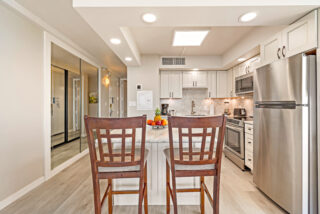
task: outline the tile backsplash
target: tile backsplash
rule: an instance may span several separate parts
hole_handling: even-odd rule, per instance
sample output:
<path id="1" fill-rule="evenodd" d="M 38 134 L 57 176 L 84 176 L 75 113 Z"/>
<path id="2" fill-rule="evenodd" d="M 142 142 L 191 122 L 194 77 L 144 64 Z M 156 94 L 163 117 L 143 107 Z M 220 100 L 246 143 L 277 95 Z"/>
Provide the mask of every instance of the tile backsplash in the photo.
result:
<path id="1" fill-rule="evenodd" d="M 234 98 L 228 99 L 229 98 L 223 99 L 210 99 L 206 98 L 207 93 L 207 89 L 183 89 L 183 99 L 161 99 L 160 102 L 161 104 L 165 103 L 169 104 L 169 110 L 173 108 L 176 112 L 176 115 L 182 116 L 183 115 L 190 115 L 191 111 L 192 99 L 195 103 L 194 111 L 199 115 L 222 114 L 227 107 L 232 114 L 234 108 L 245 108 L 248 116 L 253 116 L 253 97 Z"/>

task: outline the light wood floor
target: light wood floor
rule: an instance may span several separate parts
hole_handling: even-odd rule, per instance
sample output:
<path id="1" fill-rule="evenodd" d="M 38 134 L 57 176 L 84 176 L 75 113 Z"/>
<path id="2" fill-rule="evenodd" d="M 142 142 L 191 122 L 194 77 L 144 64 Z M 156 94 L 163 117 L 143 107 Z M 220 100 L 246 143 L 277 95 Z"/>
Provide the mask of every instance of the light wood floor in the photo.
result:
<path id="1" fill-rule="evenodd" d="M 0 214 L 87 214 L 94 213 L 93 208 L 93 197 L 89 156 L 86 156 L 68 168 L 35 189 L 1 211 Z M 222 164 L 220 210 L 220 214 L 271 214 L 284 213 L 281 209 L 257 190 L 252 181 L 252 175 L 248 172 L 243 172 L 232 163 L 228 159 L 224 158 Z M 137 213 L 137 206 L 114 206 L 114 214 L 133 214 Z M 186 214 L 200 213 L 198 206 L 179 206 L 179 213 Z M 149 206 L 149 213 L 154 214 L 165 214 L 165 206 Z M 210 205 L 206 202 L 206 213 L 213 213 Z M 207 179 L 208 188 L 211 184 L 212 180 Z M 107 213 L 105 206 L 103 213 Z"/>

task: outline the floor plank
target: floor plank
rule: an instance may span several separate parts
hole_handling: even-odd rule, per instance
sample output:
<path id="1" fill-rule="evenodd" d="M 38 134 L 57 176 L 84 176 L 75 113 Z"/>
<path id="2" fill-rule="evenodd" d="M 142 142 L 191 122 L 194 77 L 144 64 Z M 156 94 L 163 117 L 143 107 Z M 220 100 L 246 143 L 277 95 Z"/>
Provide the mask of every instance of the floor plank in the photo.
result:
<path id="1" fill-rule="evenodd" d="M 37 214 L 74 214 L 87 214 L 94 213 L 93 208 L 93 196 L 89 156 L 87 155 L 74 164 L 21 198 L 2 210 L 0 214 L 24 214 L 28 213 Z M 224 157 L 222 164 L 221 185 L 220 214 L 269 214 L 285 213 L 262 193 L 256 188 L 252 181 L 252 175 L 248 172 L 243 172 L 231 162 Z M 133 214 L 137 213 L 137 206 L 114 206 L 114 213 Z M 179 206 L 179 213 L 188 214 L 200 213 L 199 206 Z M 154 214 L 165 214 L 165 206 L 149 206 L 149 213 Z M 212 190 L 212 178 L 206 178 L 206 183 L 209 189 Z M 212 209 L 206 200 L 206 213 L 212 213 Z M 106 206 L 103 209 L 103 213 L 107 213 Z"/>

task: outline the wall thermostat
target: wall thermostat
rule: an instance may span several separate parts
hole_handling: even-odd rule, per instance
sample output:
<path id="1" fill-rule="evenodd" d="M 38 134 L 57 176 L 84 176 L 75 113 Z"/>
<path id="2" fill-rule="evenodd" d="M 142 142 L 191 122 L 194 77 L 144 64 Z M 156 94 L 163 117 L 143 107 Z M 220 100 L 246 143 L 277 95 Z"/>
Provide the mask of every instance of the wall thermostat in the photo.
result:
<path id="1" fill-rule="evenodd" d="M 141 84 L 137 84 L 136 87 L 137 90 L 142 90 L 142 85 Z"/>

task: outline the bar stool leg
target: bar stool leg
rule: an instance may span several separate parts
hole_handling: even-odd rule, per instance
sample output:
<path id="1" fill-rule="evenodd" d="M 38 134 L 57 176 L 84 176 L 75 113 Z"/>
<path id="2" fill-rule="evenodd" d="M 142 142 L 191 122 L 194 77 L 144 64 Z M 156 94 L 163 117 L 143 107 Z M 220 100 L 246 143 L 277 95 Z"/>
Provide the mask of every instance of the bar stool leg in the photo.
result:
<path id="1" fill-rule="evenodd" d="M 144 177 L 144 185 L 145 189 L 144 196 L 144 208 L 145 214 L 148 214 L 148 200 L 147 185 L 147 163 L 145 164 Z"/>
<path id="2" fill-rule="evenodd" d="M 220 178 L 219 174 L 216 176 L 214 176 L 213 194 L 213 213 L 215 214 L 219 214 L 219 190 L 220 182 Z"/>
<path id="3" fill-rule="evenodd" d="M 204 210 L 205 209 L 204 204 L 204 190 L 203 186 L 204 180 L 204 176 L 200 176 L 200 204 L 201 214 L 204 214 L 205 213 Z"/>
<path id="4" fill-rule="evenodd" d="M 139 195 L 138 210 L 138 214 L 142 214 L 142 204 L 143 198 L 144 194 L 143 196 L 144 179 L 144 170 L 146 169 L 141 169 L 141 173 L 139 183 Z"/>
<path id="5" fill-rule="evenodd" d="M 113 202 L 112 198 L 113 200 L 112 196 L 113 198 L 112 193 L 112 179 L 108 179 L 108 185 L 110 185 L 110 188 L 108 194 L 108 213 L 111 214 L 112 214 L 113 210 Z"/>
<path id="6" fill-rule="evenodd" d="M 167 214 L 170 214 L 170 196 L 171 198 L 170 193 L 169 187 L 170 185 L 170 171 L 169 166 L 167 160 L 166 162 L 166 206 Z"/>
<path id="7" fill-rule="evenodd" d="M 101 210 L 100 193 L 100 186 L 99 179 L 97 178 L 93 178 L 93 182 L 94 198 L 95 210 L 95 214 L 101 214 Z"/>
<path id="8" fill-rule="evenodd" d="M 172 171 L 172 194 L 173 192 L 172 196 L 173 194 L 172 198 L 174 211 L 174 214 L 178 214 L 177 204 L 177 200 L 176 187 L 176 180 L 175 173 L 176 172 Z"/>

